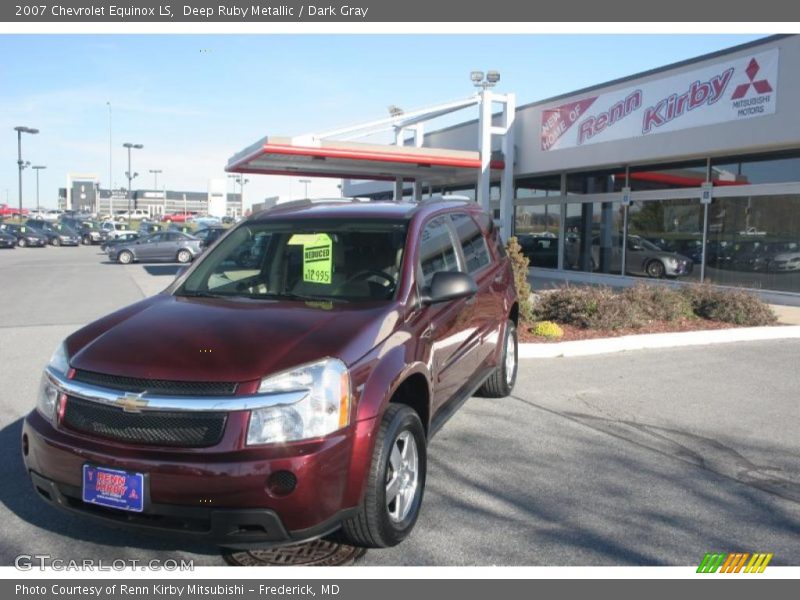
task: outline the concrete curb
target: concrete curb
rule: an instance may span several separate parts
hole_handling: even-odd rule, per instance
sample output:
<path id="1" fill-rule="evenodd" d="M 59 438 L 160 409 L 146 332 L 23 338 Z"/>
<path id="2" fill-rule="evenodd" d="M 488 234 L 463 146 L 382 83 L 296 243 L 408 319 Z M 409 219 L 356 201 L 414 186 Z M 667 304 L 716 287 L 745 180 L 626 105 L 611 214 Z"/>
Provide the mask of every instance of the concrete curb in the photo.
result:
<path id="1" fill-rule="evenodd" d="M 519 358 L 550 358 L 594 355 L 634 350 L 718 344 L 735 342 L 800 338 L 800 326 L 775 326 L 773 327 L 758 327 L 652 334 L 647 334 L 554 343 L 519 343 Z"/>

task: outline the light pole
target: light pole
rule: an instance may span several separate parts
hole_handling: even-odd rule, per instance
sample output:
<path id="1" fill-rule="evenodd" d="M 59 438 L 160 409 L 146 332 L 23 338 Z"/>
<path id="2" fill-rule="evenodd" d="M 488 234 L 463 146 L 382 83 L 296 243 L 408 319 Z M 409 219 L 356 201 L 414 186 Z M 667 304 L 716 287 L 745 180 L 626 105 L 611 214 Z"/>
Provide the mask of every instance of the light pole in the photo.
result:
<path id="1" fill-rule="evenodd" d="M 109 141 L 109 178 L 107 187 L 109 191 L 109 214 L 113 217 L 112 201 L 113 189 L 113 183 L 112 179 L 113 175 L 112 160 L 113 153 L 112 148 L 112 106 L 109 100 L 107 101 L 108 113 Z M 99 211 L 99 193 L 98 195 L 98 213 Z"/>
<path id="2" fill-rule="evenodd" d="M 242 209 L 242 214 L 244 211 L 244 185 L 250 182 L 249 180 L 244 178 L 243 175 L 228 175 L 228 178 L 234 180 L 234 194 L 235 192 L 235 183 L 239 183 L 240 187 L 240 198 Z M 227 206 L 226 211 L 227 213 Z"/>
<path id="3" fill-rule="evenodd" d="M 128 206 L 128 220 L 129 226 L 131 221 L 131 211 L 132 189 L 132 180 L 139 175 L 136 173 L 132 173 L 131 166 L 131 153 L 132 149 L 143 149 L 143 144 L 124 143 L 123 147 L 127 149 L 128 153 L 128 169 L 125 174 L 128 180 L 128 190 L 127 194 Z"/>
<path id="4" fill-rule="evenodd" d="M 312 182 L 311 181 L 310 179 L 299 179 L 298 181 L 303 184 L 304 184 L 304 198 L 308 200 L 308 184 Z"/>
<path id="5" fill-rule="evenodd" d="M 32 167 L 36 172 L 36 204 L 37 212 L 39 212 L 40 208 L 39 185 L 39 171 L 48 167 L 41 165 L 36 165 Z"/>
<path id="6" fill-rule="evenodd" d="M 22 181 L 22 173 L 25 168 L 31 164 L 22 160 L 21 140 L 23 133 L 34 134 L 38 134 L 39 130 L 37 129 L 23 126 L 18 126 L 14 128 L 18 135 L 18 167 L 19 171 L 18 175 L 19 197 L 19 218 L 21 219 L 23 214 L 22 203 L 23 186 Z"/>
<path id="7" fill-rule="evenodd" d="M 157 181 L 158 183 L 158 175 L 162 173 L 163 171 L 159 169 L 150 169 L 149 172 L 150 173 L 154 175 L 154 190 L 158 189 Z"/>

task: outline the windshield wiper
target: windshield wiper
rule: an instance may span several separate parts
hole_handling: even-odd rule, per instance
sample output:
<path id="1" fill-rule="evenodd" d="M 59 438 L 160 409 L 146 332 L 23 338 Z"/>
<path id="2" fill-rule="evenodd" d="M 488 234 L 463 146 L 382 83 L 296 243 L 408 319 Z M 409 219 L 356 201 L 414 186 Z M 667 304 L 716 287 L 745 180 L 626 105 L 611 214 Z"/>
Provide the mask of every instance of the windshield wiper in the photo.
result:
<path id="1" fill-rule="evenodd" d="M 222 294 L 218 294 L 206 291 L 190 291 L 184 290 L 174 295 L 181 297 L 204 298 L 219 298 L 230 297 L 230 295 Z"/>
<path id="2" fill-rule="evenodd" d="M 282 292 L 280 293 L 270 293 L 250 296 L 252 297 L 261 298 L 272 298 L 296 300 L 310 302 L 324 302 L 328 301 L 333 302 L 348 302 L 348 300 L 340 297 L 320 296 L 301 294 L 290 292 Z"/>

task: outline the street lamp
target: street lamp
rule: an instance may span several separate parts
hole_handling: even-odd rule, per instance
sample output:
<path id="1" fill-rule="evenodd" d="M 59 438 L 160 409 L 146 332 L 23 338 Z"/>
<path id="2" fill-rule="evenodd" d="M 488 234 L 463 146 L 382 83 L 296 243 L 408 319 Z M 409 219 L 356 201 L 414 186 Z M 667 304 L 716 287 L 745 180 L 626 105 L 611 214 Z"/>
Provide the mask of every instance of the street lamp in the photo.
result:
<path id="1" fill-rule="evenodd" d="M 228 179 L 229 178 L 234 180 L 234 184 L 237 183 L 240 185 L 240 199 L 242 207 L 242 212 L 244 212 L 244 185 L 249 184 L 249 179 L 245 179 L 242 175 L 228 175 Z M 235 184 L 234 186 L 234 194 L 235 192 Z"/>
<path id="2" fill-rule="evenodd" d="M 159 169 L 150 169 L 149 172 L 150 173 L 154 175 L 154 189 L 157 190 L 158 188 L 157 182 L 158 178 L 158 175 L 162 173 L 163 171 Z"/>
<path id="3" fill-rule="evenodd" d="M 18 160 L 17 162 L 19 171 L 18 175 L 19 197 L 19 218 L 22 219 L 22 196 L 23 192 L 22 175 L 23 170 L 28 166 L 30 166 L 30 162 L 24 162 L 22 158 L 21 141 L 23 133 L 34 134 L 38 134 L 39 130 L 37 129 L 23 126 L 18 126 L 14 128 L 18 135 Z"/>
<path id="4" fill-rule="evenodd" d="M 475 87 L 480 87 L 485 90 L 488 88 L 494 87 L 500 80 L 500 73 L 495 70 L 490 70 L 484 74 L 484 71 L 471 71 L 470 78 Z"/>
<path id="5" fill-rule="evenodd" d="M 32 167 L 36 172 L 36 204 L 37 212 L 41 211 L 40 210 L 39 193 L 39 171 L 48 167 L 41 165 L 36 165 Z"/>
<path id="6" fill-rule="evenodd" d="M 308 184 L 312 182 L 311 181 L 310 179 L 299 179 L 298 182 L 304 184 L 304 198 L 308 200 Z"/>
<path id="7" fill-rule="evenodd" d="M 131 168 L 131 153 L 132 149 L 143 149 L 143 144 L 124 143 L 123 147 L 127 149 L 128 153 L 128 169 L 125 174 L 128 180 L 128 190 L 127 194 L 128 206 L 128 222 L 130 225 L 131 217 L 132 184 L 133 179 L 138 176 L 138 173 L 132 173 Z"/>

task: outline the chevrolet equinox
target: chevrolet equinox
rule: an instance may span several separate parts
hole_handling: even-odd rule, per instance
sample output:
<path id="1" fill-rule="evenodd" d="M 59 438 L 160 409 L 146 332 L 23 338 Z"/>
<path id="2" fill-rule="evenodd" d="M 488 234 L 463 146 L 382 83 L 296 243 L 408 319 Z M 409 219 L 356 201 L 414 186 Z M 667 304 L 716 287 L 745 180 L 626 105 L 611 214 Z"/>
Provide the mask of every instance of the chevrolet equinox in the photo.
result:
<path id="1" fill-rule="evenodd" d="M 510 262 L 493 221 L 475 203 L 443 199 L 419 202 L 297 201 L 258 213 L 235 227 L 161 293 L 123 308 L 74 332 L 57 349 L 42 375 L 36 408 L 26 418 L 22 435 L 23 458 L 37 494 L 56 506 L 117 525 L 200 539 L 231 548 L 278 546 L 312 539 L 338 530 L 353 545 L 382 548 L 400 543 L 415 525 L 424 493 L 428 441 L 454 411 L 474 393 L 497 398 L 509 395 L 516 379 L 518 306 Z"/>

